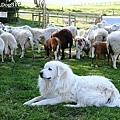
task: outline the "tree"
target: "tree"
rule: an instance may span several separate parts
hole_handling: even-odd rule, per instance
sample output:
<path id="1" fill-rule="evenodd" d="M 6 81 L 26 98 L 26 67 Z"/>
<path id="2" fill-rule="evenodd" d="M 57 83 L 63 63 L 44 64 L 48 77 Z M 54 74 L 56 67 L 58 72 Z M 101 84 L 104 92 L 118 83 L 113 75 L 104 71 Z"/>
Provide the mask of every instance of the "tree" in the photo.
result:
<path id="1" fill-rule="evenodd" d="M 6 23 L 7 22 L 11 22 L 12 20 L 12 22 L 16 21 L 16 13 L 17 13 L 19 9 L 19 5 L 17 4 L 16 0 L 0 0 L 0 12 L 7 12 L 7 18 L 0 17 L 0 22 Z"/>

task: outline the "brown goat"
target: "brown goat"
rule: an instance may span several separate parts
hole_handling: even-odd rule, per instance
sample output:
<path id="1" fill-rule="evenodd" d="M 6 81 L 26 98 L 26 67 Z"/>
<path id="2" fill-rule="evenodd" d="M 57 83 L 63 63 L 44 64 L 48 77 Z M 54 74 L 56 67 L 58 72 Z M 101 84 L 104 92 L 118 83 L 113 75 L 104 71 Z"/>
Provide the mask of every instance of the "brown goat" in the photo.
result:
<path id="1" fill-rule="evenodd" d="M 53 37 L 49 39 L 45 42 L 44 46 L 47 57 L 50 57 L 51 60 L 52 57 L 51 56 L 52 50 L 54 52 L 54 56 L 56 61 L 58 59 L 57 54 L 60 53 L 60 48 L 61 46 L 59 38 L 55 37 Z"/>
<path id="2" fill-rule="evenodd" d="M 99 68 L 98 67 L 98 60 L 101 54 L 105 55 L 104 56 L 104 65 L 106 62 L 106 54 L 108 58 L 108 65 L 109 63 L 109 55 L 107 51 L 107 48 L 105 40 L 104 42 L 100 41 L 97 41 L 93 43 L 91 47 L 92 53 L 92 57 L 91 55 L 92 59 L 92 63 L 91 66 L 95 65 L 94 64 L 94 57 L 96 54 L 96 63 L 95 67 Z"/>
<path id="3" fill-rule="evenodd" d="M 65 57 L 64 53 L 64 49 L 69 48 L 69 60 L 71 57 L 71 48 L 73 44 L 73 37 L 71 31 L 67 29 L 63 29 L 61 30 L 56 32 L 52 34 L 52 37 L 56 37 L 60 39 L 61 46 L 62 54 L 62 58 L 60 59 L 64 59 Z"/>

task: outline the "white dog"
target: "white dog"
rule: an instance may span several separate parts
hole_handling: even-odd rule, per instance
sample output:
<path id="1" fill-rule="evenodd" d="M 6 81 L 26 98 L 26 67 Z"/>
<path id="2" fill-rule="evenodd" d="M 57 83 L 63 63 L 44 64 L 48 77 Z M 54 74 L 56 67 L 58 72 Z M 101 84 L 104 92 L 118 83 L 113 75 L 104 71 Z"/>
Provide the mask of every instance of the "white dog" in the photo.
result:
<path id="1" fill-rule="evenodd" d="M 33 105 L 31 106 L 38 105 L 36 106 L 46 105 L 48 104 L 52 105 L 63 102 L 74 102 L 77 104 L 67 104 L 64 106 L 73 107 L 80 107 L 93 106 L 97 106 L 120 107 L 120 95 L 118 90 L 117 89 L 109 79 L 101 76 L 81 76 L 75 75 L 72 71 L 69 66 L 59 61 L 50 61 L 45 64 L 44 69 L 40 71 L 38 82 L 38 86 L 40 90 L 41 96 L 36 97 L 24 103 L 24 105 Z"/>

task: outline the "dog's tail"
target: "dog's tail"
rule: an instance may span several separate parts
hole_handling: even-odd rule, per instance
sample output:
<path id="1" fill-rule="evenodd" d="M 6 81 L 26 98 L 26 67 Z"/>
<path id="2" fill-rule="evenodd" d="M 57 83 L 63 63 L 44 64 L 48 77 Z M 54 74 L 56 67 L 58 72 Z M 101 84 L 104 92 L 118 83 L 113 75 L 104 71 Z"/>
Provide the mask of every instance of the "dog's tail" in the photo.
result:
<path id="1" fill-rule="evenodd" d="M 120 107 L 120 95 L 116 89 L 111 95 L 111 96 L 108 101 L 106 105 L 108 107 Z"/>

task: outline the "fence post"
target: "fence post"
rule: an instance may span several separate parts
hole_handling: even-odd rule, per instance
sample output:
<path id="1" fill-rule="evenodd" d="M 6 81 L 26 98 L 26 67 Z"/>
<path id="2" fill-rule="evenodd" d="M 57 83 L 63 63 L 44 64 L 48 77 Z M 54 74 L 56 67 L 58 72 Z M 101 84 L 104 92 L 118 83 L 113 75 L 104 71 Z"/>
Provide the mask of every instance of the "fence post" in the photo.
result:
<path id="1" fill-rule="evenodd" d="M 43 8 L 43 28 L 46 28 L 46 7 L 45 0 L 42 1 L 44 2 L 43 5 L 44 5 Z"/>
<path id="2" fill-rule="evenodd" d="M 69 27 L 71 24 L 71 13 L 69 11 Z"/>
<path id="3" fill-rule="evenodd" d="M 76 17 L 75 15 L 74 18 L 74 26 L 76 26 L 76 21 L 77 23 Z"/>
<path id="4" fill-rule="evenodd" d="M 87 23 L 87 15 L 86 17 L 86 25 Z"/>
<path id="5" fill-rule="evenodd" d="M 49 24 L 49 13 L 47 13 L 47 24 Z"/>

